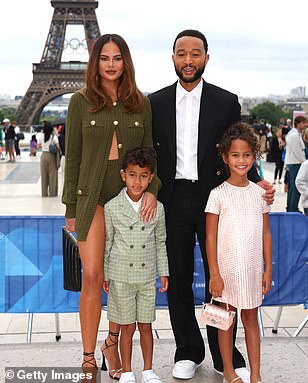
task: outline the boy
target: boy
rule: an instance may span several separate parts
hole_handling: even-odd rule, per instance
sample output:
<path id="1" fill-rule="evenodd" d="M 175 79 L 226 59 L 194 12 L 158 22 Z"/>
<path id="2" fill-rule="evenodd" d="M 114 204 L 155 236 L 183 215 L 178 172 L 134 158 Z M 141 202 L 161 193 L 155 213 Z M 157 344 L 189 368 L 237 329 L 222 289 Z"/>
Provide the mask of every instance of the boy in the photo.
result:
<path id="1" fill-rule="evenodd" d="M 161 203 L 157 201 L 157 211 L 154 219 L 146 223 L 140 218 L 140 208 L 143 195 L 154 176 L 155 162 L 155 155 L 153 150 L 149 148 L 137 148 L 126 152 L 123 161 L 121 176 L 126 185 L 119 194 L 105 205 L 106 239 L 106 244 L 104 264 L 104 272 L 105 276 L 104 291 L 109 294 L 108 301 L 108 320 L 121 324 L 120 350 L 123 368 L 120 383 L 136 382 L 131 366 L 132 340 L 136 327 L 137 322 L 140 335 L 140 340 L 144 362 L 144 369 L 142 373 L 142 383 L 161 383 L 160 378 L 152 371 L 153 340 L 151 323 L 155 320 L 156 270 L 160 278 L 162 287 L 158 290 L 165 293 L 168 288 L 168 264 L 165 245 L 166 237 L 164 208 Z"/>

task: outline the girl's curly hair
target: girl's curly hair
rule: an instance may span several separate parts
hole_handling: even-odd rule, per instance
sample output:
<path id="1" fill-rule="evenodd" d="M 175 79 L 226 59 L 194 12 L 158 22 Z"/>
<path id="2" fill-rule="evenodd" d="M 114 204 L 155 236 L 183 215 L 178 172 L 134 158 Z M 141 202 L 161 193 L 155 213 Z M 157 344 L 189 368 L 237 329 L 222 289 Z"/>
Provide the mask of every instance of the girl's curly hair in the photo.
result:
<path id="1" fill-rule="evenodd" d="M 253 153 L 256 159 L 260 158 L 262 153 L 260 149 L 261 145 L 260 144 L 253 128 L 247 123 L 240 122 L 231 126 L 223 135 L 219 145 L 218 152 L 221 158 L 223 154 L 227 154 L 229 151 L 233 140 L 239 139 L 247 142 Z"/>

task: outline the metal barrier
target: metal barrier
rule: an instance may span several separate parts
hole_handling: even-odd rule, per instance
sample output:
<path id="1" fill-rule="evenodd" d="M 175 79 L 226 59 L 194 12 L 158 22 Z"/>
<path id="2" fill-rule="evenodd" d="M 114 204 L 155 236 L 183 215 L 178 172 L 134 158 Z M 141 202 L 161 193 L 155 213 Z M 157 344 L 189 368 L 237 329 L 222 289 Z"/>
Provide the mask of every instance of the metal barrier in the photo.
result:
<path id="1" fill-rule="evenodd" d="M 61 229 L 65 222 L 63 216 L 1 216 L 0 221 L 0 313 L 65 313 L 78 311 L 79 293 L 65 291 L 63 287 L 62 250 L 62 234 Z M 273 284 L 271 292 L 265 297 L 263 304 L 269 306 L 277 305 L 282 306 L 302 303 L 308 305 L 308 218 L 298 213 L 271 213 L 270 221 L 273 238 Z M 205 281 L 202 261 L 198 244 L 195 249 L 195 273 L 193 286 L 196 305 L 201 305 L 204 300 Z M 157 294 L 156 306 L 167 306 L 167 299 L 166 294 Z M 102 305 L 106 305 L 106 295 L 102 292 Z M 59 336 L 59 323 L 56 315 L 57 338 Z M 33 315 L 28 323 L 28 329 L 32 327 Z M 303 329 L 307 322 L 308 318 L 301 325 Z"/>

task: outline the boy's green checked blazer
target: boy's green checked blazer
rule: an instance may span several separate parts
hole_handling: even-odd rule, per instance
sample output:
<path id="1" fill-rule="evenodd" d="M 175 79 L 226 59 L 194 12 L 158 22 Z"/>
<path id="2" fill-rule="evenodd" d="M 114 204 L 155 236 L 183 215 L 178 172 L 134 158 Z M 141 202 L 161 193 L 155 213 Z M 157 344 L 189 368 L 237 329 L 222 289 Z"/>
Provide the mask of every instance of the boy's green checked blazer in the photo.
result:
<path id="1" fill-rule="evenodd" d="M 143 283 L 155 280 L 157 271 L 159 276 L 169 276 L 167 255 L 165 242 L 166 240 L 165 217 L 163 205 L 158 201 L 156 217 L 150 222 L 144 223 L 140 217 L 140 213 L 135 211 L 128 200 L 125 194 L 125 188 L 118 195 L 105 205 L 106 239 L 106 244 L 104 266 L 105 280 L 113 280 L 130 283 Z"/>

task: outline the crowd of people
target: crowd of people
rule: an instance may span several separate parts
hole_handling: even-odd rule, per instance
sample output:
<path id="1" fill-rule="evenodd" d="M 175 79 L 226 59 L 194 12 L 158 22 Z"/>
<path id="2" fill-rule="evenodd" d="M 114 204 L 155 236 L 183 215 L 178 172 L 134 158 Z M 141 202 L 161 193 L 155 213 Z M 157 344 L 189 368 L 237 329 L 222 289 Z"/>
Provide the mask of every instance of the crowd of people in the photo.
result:
<path id="1" fill-rule="evenodd" d="M 15 162 L 17 157 L 20 157 L 19 141 L 24 139 L 24 134 L 20 130 L 15 120 L 10 121 L 8 118 L 4 118 L 2 122 L 4 127 L 0 127 L 0 159 L 4 161 L 7 155 L 9 157 L 8 162 Z"/>
<path id="2" fill-rule="evenodd" d="M 308 118 L 302 115 L 294 117 L 293 125 L 291 120 L 287 119 L 285 124 L 283 117 L 281 120 L 273 136 L 270 138 L 267 150 L 270 161 L 275 162 L 275 167 L 272 185 L 276 185 L 278 179 L 278 184 L 284 184 L 284 188 L 287 193 L 287 201 L 286 212 L 302 212 L 299 207 L 300 196 L 302 195 L 302 202 L 303 212 L 307 214 L 308 179 L 304 177 L 305 171 L 299 172 L 301 166 L 306 167 L 306 162 L 308 158 Z M 284 170 L 285 172 L 283 177 Z"/>
<path id="3" fill-rule="evenodd" d="M 41 163 L 42 196 L 55 196 L 58 192 L 58 153 L 65 154 L 65 171 L 62 201 L 65 205 L 66 229 L 76 233 L 83 272 L 79 307 L 83 350 L 82 369 L 97 372 L 95 353 L 101 310 L 101 289 L 108 294 L 109 333 L 100 348 L 103 370 L 108 370 L 110 377 L 124 383 L 136 383 L 132 358 L 132 339 L 138 325 L 143 359 L 142 383 L 162 383 L 153 369 L 153 346 L 152 323 L 155 319 L 156 272 L 161 280 L 160 292 L 167 292 L 170 318 L 176 345 L 172 376 L 181 379 L 192 379 L 205 357 L 204 339 L 196 317 L 192 285 L 194 273 L 194 249 L 197 237 L 200 247 L 206 280 L 205 300 L 226 309 L 226 302 L 236 318 L 227 331 L 207 325 L 207 337 L 214 369 L 228 383 L 261 383 L 260 358 L 260 342 L 256 313 L 264 295 L 270 290 L 272 277 L 271 238 L 268 213 L 273 202 L 275 190 L 272 184 L 260 177 L 256 164 L 262 154 L 270 149 L 275 165 L 274 183 L 281 183 L 284 166 L 288 168 L 288 211 L 298 211 L 298 190 L 306 194 L 308 168 L 302 135 L 307 123 L 306 117 L 295 117 L 294 126 L 281 126 L 274 134 L 262 119 L 251 126 L 240 122 L 240 107 L 237 95 L 204 81 L 203 74 L 209 59 L 207 38 L 198 30 L 183 30 L 174 39 L 172 59 L 178 81 L 145 97 L 137 87 L 134 67 L 129 48 L 124 39 L 116 34 L 104 34 L 96 41 L 90 55 L 86 75 L 86 85 L 71 97 L 67 115 L 66 131 L 56 132 L 50 123 L 45 123 L 42 132 L 32 137 L 29 155 L 33 156 L 42 148 Z M 245 359 L 236 346 L 237 318 L 239 314 L 244 324 L 250 371 L 246 367 Z M 9 135 L 9 121 L 5 121 L 10 161 L 15 161 L 13 135 Z"/>
<path id="4" fill-rule="evenodd" d="M 39 149 L 42 153 L 40 159 L 41 181 L 41 193 L 43 197 L 54 197 L 58 195 L 58 170 L 61 166 L 62 173 L 64 173 L 65 138 L 65 125 L 53 125 L 49 122 L 44 121 L 42 131 L 32 135 L 28 147 L 30 157 L 36 157 Z M 7 162 L 13 163 L 21 156 L 20 147 L 20 141 L 25 139 L 25 135 L 20 130 L 15 120 L 10 121 L 8 118 L 4 118 L 3 122 L 3 127 L 0 127 L 0 157 L 3 161 L 7 159 Z"/>

